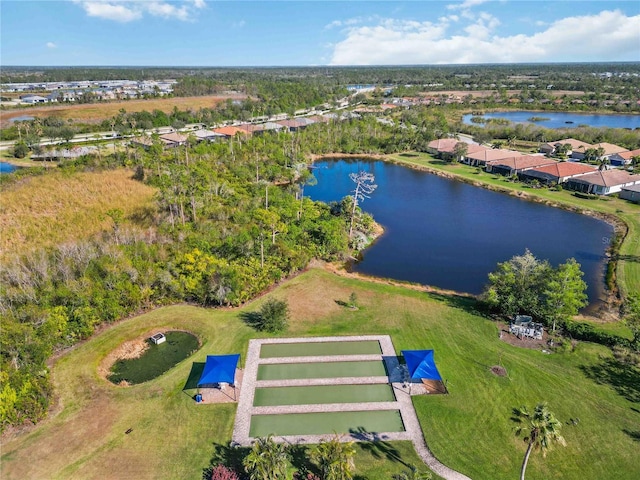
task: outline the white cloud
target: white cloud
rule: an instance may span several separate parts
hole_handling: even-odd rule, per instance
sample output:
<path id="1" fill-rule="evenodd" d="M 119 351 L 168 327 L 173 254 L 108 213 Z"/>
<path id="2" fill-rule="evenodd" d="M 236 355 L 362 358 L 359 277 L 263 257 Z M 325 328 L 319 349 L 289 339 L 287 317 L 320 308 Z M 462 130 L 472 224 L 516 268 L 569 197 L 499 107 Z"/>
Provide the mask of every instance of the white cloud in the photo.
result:
<path id="1" fill-rule="evenodd" d="M 146 10 L 152 15 L 170 19 L 175 18 L 183 21 L 189 19 L 189 10 L 185 4 L 178 8 L 174 4 L 163 2 L 150 2 L 145 5 Z"/>
<path id="2" fill-rule="evenodd" d="M 245 20 L 238 20 L 240 21 L 235 21 L 231 23 L 231 27 L 234 28 L 241 28 L 245 26 L 246 24 Z"/>
<path id="3" fill-rule="evenodd" d="M 83 1 L 85 2 L 80 2 L 88 16 L 101 18 L 126 23 L 141 18 L 142 14 L 140 10 L 128 6 L 122 3 L 118 4 L 99 1 Z"/>
<path id="4" fill-rule="evenodd" d="M 75 3 L 80 5 L 84 9 L 88 16 L 126 23 L 143 18 L 145 14 L 168 19 L 175 19 L 183 21 L 192 20 L 193 9 L 201 9 L 206 7 L 206 0 L 183 0 L 180 2 L 173 2 L 138 0 L 134 1 L 128 0 L 94 0 L 90 1 L 80 0 L 71 0 Z"/>
<path id="5" fill-rule="evenodd" d="M 454 10 L 466 10 L 475 6 L 476 6 L 480 5 L 489 1 L 490 0 L 466 0 L 458 4 L 451 4 L 447 5 L 447 9 Z"/>
<path id="6" fill-rule="evenodd" d="M 378 21 L 377 25 L 352 27 L 346 30 L 344 39 L 334 44 L 330 63 L 336 65 L 419 64 L 494 63 L 530 62 L 632 60 L 640 57 L 640 35 L 637 27 L 640 23 L 640 16 L 629 17 L 616 9 L 593 15 L 570 17 L 552 22 L 545 30 L 529 35 L 500 36 L 497 28 L 500 24 L 498 19 L 488 14 L 482 13 L 465 26 L 456 25 L 455 33 L 449 33 L 450 19 L 437 23 L 388 19 Z"/>
<path id="7" fill-rule="evenodd" d="M 57 48 L 57 45 L 53 42 L 47 42 L 46 45 L 47 48 L 53 49 Z"/>

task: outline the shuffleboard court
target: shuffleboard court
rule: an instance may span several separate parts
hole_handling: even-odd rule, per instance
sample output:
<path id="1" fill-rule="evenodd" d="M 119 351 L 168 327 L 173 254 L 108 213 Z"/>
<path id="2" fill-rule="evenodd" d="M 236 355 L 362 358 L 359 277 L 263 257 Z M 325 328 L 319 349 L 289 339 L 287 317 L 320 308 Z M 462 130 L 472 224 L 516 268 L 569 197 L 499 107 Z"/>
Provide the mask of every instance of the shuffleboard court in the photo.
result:
<path id="1" fill-rule="evenodd" d="M 370 341 L 339 341 L 317 342 L 288 343 L 270 344 L 262 344 L 260 352 L 260 358 L 288 357 L 321 356 L 350 355 L 381 355 L 381 350 L 380 343 L 375 339 Z"/>
<path id="2" fill-rule="evenodd" d="M 279 380 L 354 377 L 386 376 L 387 374 L 383 361 L 342 361 L 338 362 L 322 362 L 300 363 L 270 364 L 263 364 L 258 366 L 257 380 Z"/>
<path id="3" fill-rule="evenodd" d="M 362 385 L 333 385 L 278 387 L 256 388 L 254 398 L 254 406 L 300 405 L 317 404 L 374 402 L 391 402 L 396 400 L 392 387 L 387 384 L 364 384 Z"/>
<path id="4" fill-rule="evenodd" d="M 380 410 L 376 411 L 334 412 L 267 415 L 255 415 L 251 416 L 250 437 L 264 437 L 272 434 L 277 436 L 292 435 L 318 435 L 338 433 L 361 432 L 401 432 L 405 430 L 399 410 Z"/>

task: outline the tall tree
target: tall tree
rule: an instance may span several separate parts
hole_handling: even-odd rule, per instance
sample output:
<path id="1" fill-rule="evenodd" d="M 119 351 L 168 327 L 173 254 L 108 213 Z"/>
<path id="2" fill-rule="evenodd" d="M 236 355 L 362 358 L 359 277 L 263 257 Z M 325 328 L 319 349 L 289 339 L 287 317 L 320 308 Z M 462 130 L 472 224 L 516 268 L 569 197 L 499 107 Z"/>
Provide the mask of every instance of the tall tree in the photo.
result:
<path id="1" fill-rule="evenodd" d="M 523 313 L 541 316 L 542 312 L 542 296 L 545 283 L 552 268 L 548 262 L 539 260 L 527 249 L 523 255 L 513 257 L 508 261 L 498 264 L 497 270 L 489 274 L 489 284 L 484 296 L 487 303 L 491 306 L 498 309 L 508 315 L 513 315 Z"/>
<path id="2" fill-rule="evenodd" d="M 339 436 L 337 434 L 329 440 L 323 440 L 312 452 L 311 457 L 320 469 L 323 480 L 350 480 L 353 478 L 355 450 L 353 441 L 341 442 Z"/>
<path id="3" fill-rule="evenodd" d="M 242 462 L 249 475 L 250 480 L 281 480 L 285 478 L 290 462 L 290 457 L 286 444 L 276 443 L 271 436 L 264 438 L 258 438 L 254 443 L 251 450 Z"/>
<path id="4" fill-rule="evenodd" d="M 458 142 L 454 147 L 452 160 L 455 161 L 462 161 L 467 154 L 468 152 L 468 144 L 464 142 Z"/>
<path id="5" fill-rule="evenodd" d="M 533 450 L 540 449 L 544 458 L 554 443 L 558 443 L 566 447 L 566 441 L 560 434 L 561 422 L 556 419 L 554 415 L 548 408 L 547 403 L 539 403 L 531 413 L 525 405 L 513 411 L 514 415 L 513 419 L 518 425 L 515 432 L 517 436 L 523 435 L 523 439 L 527 443 L 527 447 L 521 469 L 520 480 L 524 480 L 527 466 L 530 455 Z"/>
<path id="6" fill-rule="evenodd" d="M 587 285 L 582 279 L 583 273 L 575 259 L 571 258 L 565 263 L 561 265 L 551 273 L 547 280 L 546 287 L 544 292 L 545 296 L 546 315 L 552 324 L 552 331 L 555 332 L 557 321 L 565 321 L 576 315 L 580 309 L 588 304 L 585 292 Z"/>
<path id="7" fill-rule="evenodd" d="M 349 237 L 352 238 L 353 232 L 354 220 L 358 205 L 367 198 L 376 190 L 377 186 L 374 182 L 376 177 L 371 173 L 363 171 L 358 172 L 349 174 L 350 179 L 356 184 L 356 188 L 353 191 L 353 202 L 350 221 Z"/>

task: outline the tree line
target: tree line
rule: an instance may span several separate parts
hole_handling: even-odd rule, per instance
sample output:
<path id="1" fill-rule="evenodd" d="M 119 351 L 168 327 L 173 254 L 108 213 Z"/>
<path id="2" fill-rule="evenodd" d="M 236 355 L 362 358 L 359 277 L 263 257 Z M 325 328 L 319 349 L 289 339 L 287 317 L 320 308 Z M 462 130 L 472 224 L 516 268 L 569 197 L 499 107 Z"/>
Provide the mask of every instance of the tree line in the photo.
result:
<path id="1" fill-rule="evenodd" d="M 303 154 L 289 134 L 250 138 L 238 137 L 227 143 L 193 145 L 166 151 L 157 143 L 148 150 L 136 149 L 103 157 L 89 156 L 60 165 L 67 172 L 127 166 L 135 170 L 136 178 L 157 188 L 156 209 L 148 219 L 127 219 L 119 209 L 107 212 L 113 227 L 99 237 L 14 256 L 0 264 L 0 311 L 2 315 L 0 393 L 0 423 L 2 427 L 37 421 L 46 414 L 52 389 L 45 361 L 55 352 L 91 335 L 96 327 L 155 305 L 184 301 L 210 306 L 243 304 L 276 282 L 305 267 L 312 258 L 331 260 L 345 258 L 353 253 L 349 230 L 353 218 L 355 230 L 370 236 L 374 221 L 348 198 L 330 205 L 313 201 L 304 194 L 304 186 L 312 182 L 312 175 L 300 160 Z"/>

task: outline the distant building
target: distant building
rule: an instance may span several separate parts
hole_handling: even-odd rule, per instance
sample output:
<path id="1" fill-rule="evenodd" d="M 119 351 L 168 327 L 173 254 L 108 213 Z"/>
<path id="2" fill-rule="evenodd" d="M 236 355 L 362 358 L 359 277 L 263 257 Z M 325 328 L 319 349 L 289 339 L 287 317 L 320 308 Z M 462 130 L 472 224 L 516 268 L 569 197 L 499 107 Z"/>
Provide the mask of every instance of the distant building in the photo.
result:
<path id="1" fill-rule="evenodd" d="M 640 204 L 640 184 L 630 186 L 622 187 L 620 192 L 619 197 L 637 204 Z"/>
<path id="2" fill-rule="evenodd" d="M 48 103 L 49 101 L 48 97 L 44 97 L 37 95 L 29 95 L 21 97 L 21 102 L 24 103 L 29 104 Z"/>
<path id="3" fill-rule="evenodd" d="M 638 185 L 640 184 L 640 175 L 634 175 L 621 170 L 613 169 L 611 170 L 599 170 L 593 173 L 570 179 L 566 183 L 568 188 L 584 193 L 604 195 L 621 192 L 622 188 Z"/>

